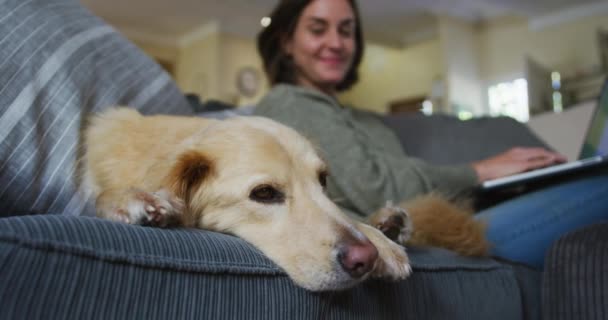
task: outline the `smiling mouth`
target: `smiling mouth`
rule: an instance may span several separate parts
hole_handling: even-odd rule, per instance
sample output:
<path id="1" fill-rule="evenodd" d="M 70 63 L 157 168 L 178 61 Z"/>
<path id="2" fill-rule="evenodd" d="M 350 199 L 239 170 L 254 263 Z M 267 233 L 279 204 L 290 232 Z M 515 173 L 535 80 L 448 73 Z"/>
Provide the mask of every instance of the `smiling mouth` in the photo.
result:
<path id="1" fill-rule="evenodd" d="M 345 60 L 340 58 L 320 58 L 321 62 L 332 65 L 340 65 L 344 64 Z"/>

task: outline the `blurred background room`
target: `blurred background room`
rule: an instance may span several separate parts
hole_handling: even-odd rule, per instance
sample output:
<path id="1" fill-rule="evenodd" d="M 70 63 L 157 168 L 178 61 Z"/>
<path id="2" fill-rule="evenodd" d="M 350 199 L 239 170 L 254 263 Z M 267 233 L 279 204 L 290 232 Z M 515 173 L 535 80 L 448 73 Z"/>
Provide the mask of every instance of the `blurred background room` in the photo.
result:
<path id="1" fill-rule="evenodd" d="M 579 145 L 608 69 L 608 2 L 595 0 L 437 0 L 376 0 L 359 2 L 367 46 L 361 68 L 361 82 L 339 97 L 345 104 L 382 113 L 415 112 L 452 114 L 464 120 L 472 117 L 506 115 L 529 124 L 539 135 L 565 153 L 569 145 Z M 255 36 L 265 24 L 272 23 L 265 16 L 276 5 L 277 0 L 230 0 L 222 1 L 200 0 L 81 0 L 87 7 L 107 21 L 160 63 L 175 79 L 182 90 L 192 98 L 219 108 L 253 106 L 267 92 L 268 87 L 255 46 Z M 557 128 L 549 118 L 566 118 L 562 122 L 571 128 Z"/>

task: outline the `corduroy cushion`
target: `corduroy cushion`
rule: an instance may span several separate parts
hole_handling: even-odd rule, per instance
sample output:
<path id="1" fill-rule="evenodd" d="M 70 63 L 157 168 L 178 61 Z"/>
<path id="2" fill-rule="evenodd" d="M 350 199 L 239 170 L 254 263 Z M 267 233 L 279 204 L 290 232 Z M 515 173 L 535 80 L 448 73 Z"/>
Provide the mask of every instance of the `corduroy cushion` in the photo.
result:
<path id="1" fill-rule="evenodd" d="M 146 113 L 190 114 L 192 110 L 169 76 L 153 61 L 113 29 L 73 0 L 0 0 L 0 200 L 0 216 L 7 214 L 55 213 L 78 215 L 84 212 L 92 213 L 88 195 L 78 192 L 77 161 L 80 150 L 80 132 L 89 113 L 99 111 L 110 105 L 130 105 Z"/>
<path id="2" fill-rule="evenodd" d="M 608 319 L 608 221 L 569 233 L 558 240 L 547 253 L 543 282 L 542 309 L 543 319 L 552 320 L 593 320 Z"/>
<path id="3" fill-rule="evenodd" d="M 466 259 L 440 249 L 409 249 L 414 272 L 409 279 L 397 283 L 378 280 L 371 280 L 353 289 L 340 292 L 312 293 L 295 286 L 285 273 L 257 250 L 239 238 L 207 231 L 182 229 L 168 230 L 128 225 L 95 218 L 43 215 L 0 218 L 0 297 L 2 304 L 0 319 L 430 319 L 505 319 L 538 318 L 538 273 L 525 269 L 523 278 L 513 267 L 487 259 Z"/>

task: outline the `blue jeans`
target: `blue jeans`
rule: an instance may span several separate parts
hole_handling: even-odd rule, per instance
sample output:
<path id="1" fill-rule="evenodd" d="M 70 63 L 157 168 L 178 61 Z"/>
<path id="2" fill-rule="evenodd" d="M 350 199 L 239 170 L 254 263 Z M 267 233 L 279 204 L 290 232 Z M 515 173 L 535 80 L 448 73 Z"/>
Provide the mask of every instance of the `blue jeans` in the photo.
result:
<path id="1" fill-rule="evenodd" d="M 493 247 L 491 253 L 495 256 L 541 268 L 543 267 L 545 253 L 554 241 L 567 232 L 601 221 L 608 221 L 608 174 L 603 174 L 570 181 L 535 191 L 504 202 L 480 212 L 475 218 L 485 220 L 487 227 L 487 237 Z"/>

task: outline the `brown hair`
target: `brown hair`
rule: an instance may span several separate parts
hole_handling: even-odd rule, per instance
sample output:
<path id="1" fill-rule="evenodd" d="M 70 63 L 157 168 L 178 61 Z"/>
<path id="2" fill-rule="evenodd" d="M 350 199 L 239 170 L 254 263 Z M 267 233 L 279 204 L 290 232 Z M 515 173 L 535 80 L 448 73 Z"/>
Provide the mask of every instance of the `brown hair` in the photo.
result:
<path id="1" fill-rule="evenodd" d="M 283 50 L 283 41 L 292 37 L 299 19 L 303 11 L 313 0 L 281 0 L 270 15 L 271 21 L 270 25 L 263 29 L 258 36 L 257 41 L 257 45 L 258 51 L 263 61 L 264 69 L 269 80 L 272 85 L 283 83 L 295 84 L 295 73 L 292 59 Z M 360 15 L 357 4 L 355 0 L 348 0 L 355 15 L 355 50 L 352 64 L 345 76 L 342 82 L 337 85 L 336 90 L 341 91 L 347 90 L 358 81 L 358 67 L 362 59 L 364 48 L 363 38 Z"/>

